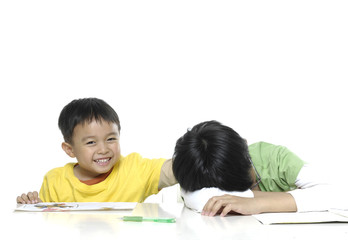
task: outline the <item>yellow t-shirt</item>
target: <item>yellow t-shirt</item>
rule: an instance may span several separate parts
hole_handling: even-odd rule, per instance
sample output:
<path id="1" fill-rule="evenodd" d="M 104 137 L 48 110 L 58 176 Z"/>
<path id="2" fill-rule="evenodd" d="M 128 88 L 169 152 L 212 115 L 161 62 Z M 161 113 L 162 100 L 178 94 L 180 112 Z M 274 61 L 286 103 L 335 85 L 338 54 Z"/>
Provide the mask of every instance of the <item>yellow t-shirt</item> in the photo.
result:
<path id="1" fill-rule="evenodd" d="M 83 184 L 74 174 L 73 169 L 76 163 L 69 163 L 62 167 L 53 169 L 46 174 L 40 192 L 40 197 L 43 202 L 142 202 L 150 195 L 158 193 L 158 186 L 161 169 L 165 159 L 150 159 L 142 158 L 140 154 L 136 153 L 132 153 L 125 157 L 121 157 L 116 163 L 110 175 L 102 182 L 92 185 Z"/>

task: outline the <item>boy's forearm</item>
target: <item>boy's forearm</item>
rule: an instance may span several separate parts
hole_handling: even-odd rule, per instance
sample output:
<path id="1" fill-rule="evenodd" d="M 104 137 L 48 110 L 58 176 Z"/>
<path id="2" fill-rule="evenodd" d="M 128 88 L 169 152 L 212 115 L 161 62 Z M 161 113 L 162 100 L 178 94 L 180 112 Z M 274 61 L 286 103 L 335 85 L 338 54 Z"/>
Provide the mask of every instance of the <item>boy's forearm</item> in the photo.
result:
<path id="1" fill-rule="evenodd" d="M 165 187 L 171 186 L 177 183 L 177 182 L 174 176 L 172 168 L 172 159 L 167 159 L 163 164 L 161 170 L 159 183 L 158 188 L 161 189 Z"/>
<path id="2" fill-rule="evenodd" d="M 291 194 L 284 192 L 271 192 L 253 191 L 256 202 L 259 208 L 259 212 L 261 213 L 270 212 L 296 212 L 297 208 L 295 200 L 292 196 Z"/>

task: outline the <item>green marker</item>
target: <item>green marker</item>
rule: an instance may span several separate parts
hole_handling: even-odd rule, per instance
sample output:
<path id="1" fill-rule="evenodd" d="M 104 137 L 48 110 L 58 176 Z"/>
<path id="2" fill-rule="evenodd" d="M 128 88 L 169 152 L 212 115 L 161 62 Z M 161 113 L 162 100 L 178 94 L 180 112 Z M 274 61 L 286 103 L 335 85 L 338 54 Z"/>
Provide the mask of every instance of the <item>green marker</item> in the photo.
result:
<path id="1" fill-rule="evenodd" d="M 145 218 L 141 216 L 125 216 L 121 219 L 123 219 L 123 221 L 142 222 L 146 221 L 151 222 L 168 223 L 174 223 L 176 222 L 175 218 Z"/>

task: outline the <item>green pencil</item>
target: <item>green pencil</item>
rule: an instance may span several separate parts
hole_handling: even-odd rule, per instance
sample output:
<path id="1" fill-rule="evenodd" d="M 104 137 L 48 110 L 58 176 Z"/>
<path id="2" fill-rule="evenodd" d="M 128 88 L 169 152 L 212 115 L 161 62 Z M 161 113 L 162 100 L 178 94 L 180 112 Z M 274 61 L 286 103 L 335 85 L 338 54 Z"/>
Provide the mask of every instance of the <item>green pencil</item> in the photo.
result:
<path id="1" fill-rule="evenodd" d="M 146 221 L 151 222 L 168 223 L 175 223 L 176 221 L 176 219 L 174 218 L 147 218 L 140 216 L 125 216 L 121 219 L 123 219 L 123 221 L 142 222 Z"/>

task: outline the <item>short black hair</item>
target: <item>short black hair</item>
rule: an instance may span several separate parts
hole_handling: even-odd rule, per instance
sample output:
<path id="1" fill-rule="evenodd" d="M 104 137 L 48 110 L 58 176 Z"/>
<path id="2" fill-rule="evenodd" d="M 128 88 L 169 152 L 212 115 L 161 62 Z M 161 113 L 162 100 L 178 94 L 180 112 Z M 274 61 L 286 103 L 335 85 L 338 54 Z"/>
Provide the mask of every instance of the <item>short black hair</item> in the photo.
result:
<path id="1" fill-rule="evenodd" d="M 244 191 L 250 188 L 253 182 L 250 172 L 252 167 L 247 142 L 236 132 L 231 128 L 216 121 L 206 121 L 196 125 L 177 140 L 173 157 L 173 173 L 182 188 L 187 191 L 193 191 L 201 189 L 205 187 L 216 187 L 222 190 L 229 191 Z"/>
<path id="2" fill-rule="evenodd" d="M 73 132 L 75 127 L 79 124 L 88 122 L 89 123 L 94 120 L 99 122 L 103 120 L 110 123 L 114 123 L 118 126 L 118 130 L 121 130 L 119 118 L 117 114 L 113 108 L 103 100 L 96 98 L 83 98 L 81 99 L 77 99 L 72 101 L 63 108 L 59 116 L 58 125 L 63 135 L 65 142 L 72 143 Z"/>

